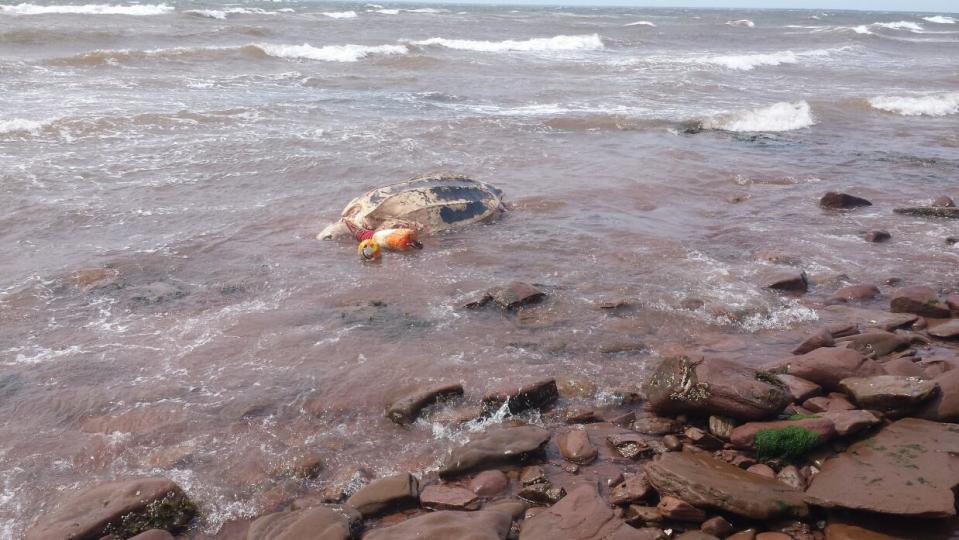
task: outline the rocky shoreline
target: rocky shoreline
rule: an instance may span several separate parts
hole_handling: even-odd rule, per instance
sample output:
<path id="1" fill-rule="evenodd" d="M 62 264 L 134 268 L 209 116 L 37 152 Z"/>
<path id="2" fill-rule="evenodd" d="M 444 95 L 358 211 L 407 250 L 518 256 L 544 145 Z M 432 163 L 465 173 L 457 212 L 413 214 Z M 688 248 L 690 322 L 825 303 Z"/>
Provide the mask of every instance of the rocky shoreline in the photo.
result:
<path id="1" fill-rule="evenodd" d="M 484 426 L 464 443 L 453 446 L 437 471 L 375 478 L 362 467 L 325 472 L 322 456 L 309 454 L 283 471 L 288 489 L 280 490 L 274 509 L 253 519 L 228 522 L 212 537 L 194 527 L 203 511 L 172 480 L 161 478 L 131 478 L 83 487 L 51 505 L 26 533 L 27 540 L 126 538 L 157 540 L 172 538 L 374 540 L 412 539 L 689 540 L 874 540 L 923 537 L 922 527 L 956 517 L 955 488 L 959 483 L 959 295 L 949 289 L 910 285 L 888 289 L 888 309 L 881 311 L 856 306 L 881 295 L 874 283 L 838 288 L 830 299 L 836 320 L 814 330 L 785 358 L 772 358 L 763 366 L 744 365 L 728 355 L 691 349 L 663 358 L 649 379 L 600 390 L 610 398 L 587 409 L 569 404 L 557 379 L 521 380 L 502 388 L 465 388 L 452 378 L 395 397 L 384 413 L 402 430 L 423 416 Z M 547 293 L 530 284 L 513 283 L 490 291 L 464 307 L 516 311 L 546 298 Z M 766 286 L 783 294 L 802 294 L 810 284 L 804 271 L 770 275 Z M 847 212 L 870 202 L 847 194 L 829 193 L 819 202 L 822 207 Z M 928 212 L 910 211 L 910 215 L 953 218 L 953 201 L 943 197 Z M 299 485 L 324 473 L 330 478 L 322 490 L 303 493 Z M 878 243 L 888 236 L 870 230 L 863 239 Z M 610 302 L 597 308 L 615 311 L 624 303 Z M 925 355 L 931 344 L 948 355 Z"/>

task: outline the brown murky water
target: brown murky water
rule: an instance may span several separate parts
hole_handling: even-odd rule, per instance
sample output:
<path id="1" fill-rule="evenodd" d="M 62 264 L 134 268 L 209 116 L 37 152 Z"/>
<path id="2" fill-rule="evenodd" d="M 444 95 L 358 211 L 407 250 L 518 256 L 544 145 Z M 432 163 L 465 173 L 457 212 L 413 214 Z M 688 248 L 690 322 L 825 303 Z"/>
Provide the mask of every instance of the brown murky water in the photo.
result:
<path id="1" fill-rule="evenodd" d="M 959 26 L 910 14 L 469 8 L 427 9 L 291 2 L 222 5 L 178 3 L 102 9 L 27 4 L 0 7 L 0 538 L 17 538 L 58 492 L 96 479 L 150 473 L 172 477 L 205 507 L 204 530 L 272 508 L 282 496 L 274 472 L 309 450 L 325 454 L 326 470 L 309 488 L 322 487 L 338 469 L 359 463 L 377 472 L 429 470 L 468 429 L 437 420 L 400 430 L 381 414 L 393 393 L 426 381 L 461 380 L 473 398 L 498 382 L 557 376 L 571 401 L 605 400 L 604 388 L 640 385 L 650 359 L 698 346 L 757 364 L 780 357 L 812 326 L 837 317 L 821 304 L 840 284 L 902 278 L 903 283 L 955 287 L 959 273 L 959 250 L 943 240 L 959 233 L 959 223 L 894 215 L 894 206 L 926 204 L 936 195 L 959 192 Z M 313 236 L 353 197 L 372 187 L 439 169 L 465 173 L 503 188 L 513 211 L 497 223 L 426 239 L 424 251 L 362 265 L 351 245 L 314 241 Z M 515 278 L 543 285 L 547 302 L 516 315 L 459 309 L 475 293 Z M 818 283 L 807 296 L 785 297 L 762 289 L 762 274 L 780 266 L 768 254 L 805 270 Z M 815 202 L 826 190 L 848 190 L 874 201 L 873 207 L 841 215 L 820 210 Z M 874 228 L 892 232 L 890 244 L 866 244 L 859 235 Z M 630 298 L 632 307 L 608 312 L 598 302 Z M 698 121 L 707 129 L 696 135 L 682 131 Z"/>

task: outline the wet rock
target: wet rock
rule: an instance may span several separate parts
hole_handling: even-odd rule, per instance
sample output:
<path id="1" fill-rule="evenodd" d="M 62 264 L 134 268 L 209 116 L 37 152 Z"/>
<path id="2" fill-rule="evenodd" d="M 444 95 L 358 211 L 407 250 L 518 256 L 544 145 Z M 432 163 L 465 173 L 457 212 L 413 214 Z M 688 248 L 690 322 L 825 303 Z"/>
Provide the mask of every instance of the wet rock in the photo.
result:
<path id="1" fill-rule="evenodd" d="M 319 492 L 320 498 L 326 502 L 339 502 L 355 493 L 373 478 L 372 474 L 365 468 L 356 466 L 339 469 L 326 487 Z"/>
<path id="2" fill-rule="evenodd" d="M 824 308 L 825 312 L 847 320 L 849 325 L 858 325 L 879 328 L 890 331 L 912 325 L 920 318 L 916 315 L 901 313 L 891 313 L 884 311 L 866 309 L 845 305 L 832 305 Z"/>
<path id="3" fill-rule="evenodd" d="M 950 321 L 936 326 L 928 330 L 929 335 L 944 339 L 955 339 L 959 338 L 959 319 L 954 319 Z"/>
<path id="4" fill-rule="evenodd" d="M 736 423 L 734 419 L 714 415 L 709 417 L 708 422 L 709 431 L 716 437 L 723 440 L 727 440 L 731 437 L 732 430 L 736 427 Z"/>
<path id="5" fill-rule="evenodd" d="M 422 514 L 392 526 L 373 530 L 363 536 L 363 540 L 449 540 L 453 539 L 474 540 L 504 540 L 509 532 L 512 520 L 508 513 L 486 510 L 474 512 L 439 511 Z"/>
<path id="6" fill-rule="evenodd" d="M 681 451 L 683 447 L 683 443 L 679 438 L 674 435 L 667 435 L 663 437 L 663 443 L 666 449 L 670 451 Z"/>
<path id="7" fill-rule="evenodd" d="M 423 489 L 419 496 L 420 506 L 433 510 L 474 510 L 478 509 L 480 505 L 477 496 L 470 490 L 455 486 L 435 485 L 429 485 Z"/>
<path id="8" fill-rule="evenodd" d="M 415 505 L 417 501 L 419 492 L 419 484 L 417 479 L 409 473 L 404 473 L 373 481 L 348 498 L 346 504 L 355 509 L 365 517 L 376 515 L 389 510 Z"/>
<path id="9" fill-rule="evenodd" d="M 951 309 L 953 313 L 959 315 L 959 293 L 951 293 L 946 296 L 946 300 L 947 306 Z"/>
<path id="10" fill-rule="evenodd" d="M 835 397 L 817 396 L 809 399 L 802 403 L 803 408 L 813 413 L 819 413 L 827 411 L 839 411 L 856 409 L 856 407 L 843 397 Z"/>
<path id="11" fill-rule="evenodd" d="M 804 517 L 809 513 L 802 493 L 780 482 L 755 475 L 703 453 L 683 453 L 665 453 L 659 459 L 647 464 L 645 469 L 650 483 L 662 494 L 679 498 L 701 508 L 711 508 L 754 519 L 764 520 L 785 517 Z"/>
<path id="12" fill-rule="evenodd" d="M 754 440 L 757 433 L 766 430 L 780 430 L 786 428 L 801 428 L 816 434 L 820 437 L 820 443 L 824 443 L 834 437 L 836 433 L 833 421 L 823 418 L 807 418 L 807 419 L 764 422 L 751 422 L 742 425 L 733 430 L 730 441 L 738 448 L 745 449 L 754 449 Z"/>
<path id="13" fill-rule="evenodd" d="M 644 473 L 627 477 L 621 482 L 613 487 L 610 491 L 609 499 L 612 504 L 619 505 L 630 503 L 638 503 L 647 497 L 651 491 L 651 487 Z"/>
<path id="14" fill-rule="evenodd" d="M 933 207 L 952 208 L 956 206 L 954 200 L 949 197 L 944 195 L 938 197 L 934 199 L 931 205 Z"/>
<path id="15" fill-rule="evenodd" d="M 863 237 L 865 241 L 873 243 L 882 243 L 887 241 L 891 239 L 891 235 L 888 231 L 880 230 L 874 230 L 866 233 Z"/>
<path id="16" fill-rule="evenodd" d="M 959 208 L 943 207 L 907 207 L 905 208 L 895 208 L 893 211 L 898 214 L 920 217 L 942 218 L 959 219 Z"/>
<path id="17" fill-rule="evenodd" d="M 271 513 L 257 519 L 250 525 L 245 540 L 307 540 L 317 538 L 332 540 L 347 540 L 352 538 L 362 519 L 359 513 L 347 507 L 327 507 L 319 506 L 296 511 Z"/>
<path id="18" fill-rule="evenodd" d="M 524 467 L 520 474 L 520 483 L 524 486 L 540 483 L 548 483 L 548 478 L 543 467 L 538 465 L 531 465 L 533 466 Z"/>
<path id="19" fill-rule="evenodd" d="M 940 300 L 936 291 L 928 287 L 916 286 L 914 287 L 906 287 L 896 290 L 892 297 L 890 304 L 890 310 L 895 313 L 908 313 L 931 318 L 947 318 L 951 315 L 947 304 Z"/>
<path id="20" fill-rule="evenodd" d="M 581 429 L 563 433 L 556 437 L 556 442 L 561 454 L 563 458 L 575 464 L 584 465 L 588 464 L 595 460 L 598 454 L 597 449 L 592 445 L 586 432 Z"/>
<path id="21" fill-rule="evenodd" d="M 783 384 L 769 374 L 723 359 L 698 357 L 693 359 L 684 356 L 664 359 L 645 385 L 650 408 L 660 413 L 671 414 L 685 413 L 722 415 L 739 420 L 755 420 L 767 418 L 778 414 L 789 401 L 789 396 Z"/>
<path id="22" fill-rule="evenodd" d="M 910 347 L 910 340 L 903 336 L 889 332 L 883 331 L 873 331 L 841 339 L 839 343 L 844 344 L 849 348 L 856 350 L 867 356 L 882 357 L 896 351 Z"/>
<path id="23" fill-rule="evenodd" d="M 881 365 L 888 375 L 892 375 L 923 378 L 924 374 L 922 369 L 915 361 L 915 357 L 900 357 L 889 360 Z"/>
<path id="24" fill-rule="evenodd" d="M 26 532 L 25 540 L 56 540 L 68 538 L 97 538 L 114 533 L 126 538 L 156 528 L 177 532 L 185 527 L 196 513 L 196 507 L 186 496 L 176 483 L 164 478 L 151 477 L 107 482 L 98 484 L 61 499 Z"/>
<path id="25" fill-rule="evenodd" d="M 482 510 L 495 511 L 505 513 L 511 516 L 514 520 L 522 517 L 529 508 L 529 506 L 526 502 L 516 499 L 503 499 L 488 503 Z"/>
<path id="26" fill-rule="evenodd" d="M 599 495 L 595 487 L 585 483 L 573 489 L 562 500 L 523 523 L 520 530 L 519 540 L 613 540 L 651 540 L 651 537 L 627 525 L 620 519 L 614 516 L 614 512 Z"/>
<path id="27" fill-rule="evenodd" d="M 818 414 L 822 417 L 831 421 L 835 427 L 837 435 L 844 437 L 850 435 L 858 433 L 874 426 L 880 423 L 880 419 L 870 412 L 863 410 L 849 410 L 847 411 L 829 411 Z"/>
<path id="28" fill-rule="evenodd" d="M 807 353 L 822 347 L 831 347 L 835 345 L 835 341 L 831 333 L 826 329 L 821 329 L 807 338 L 792 351 L 792 354 L 799 355 Z"/>
<path id="29" fill-rule="evenodd" d="M 151 529 L 133 537 L 129 540 L 174 540 L 173 535 L 167 531 L 159 529 Z"/>
<path id="30" fill-rule="evenodd" d="M 726 519 L 721 516 L 715 516 L 702 523 L 701 530 L 705 533 L 720 538 L 725 538 L 731 534 L 734 530 L 733 526 Z"/>
<path id="31" fill-rule="evenodd" d="M 748 530 L 741 531 L 726 538 L 726 540 L 755 540 L 757 532 L 756 529 L 746 529 Z"/>
<path id="32" fill-rule="evenodd" d="M 477 495 L 483 497 L 491 497 L 499 494 L 506 490 L 509 484 L 509 479 L 502 471 L 494 469 L 481 472 L 472 479 L 470 483 L 470 489 Z"/>
<path id="33" fill-rule="evenodd" d="M 806 487 L 805 482 L 800 473 L 798 468 L 793 465 L 788 465 L 784 467 L 776 474 L 776 478 L 780 481 L 800 491 L 804 491 Z"/>
<path id="34" fill-rule="evenodd" d="M 682 533 L 676 536 L 676 540 L 720 540 L 715 536 L 711 535 L 700 530 L 690 530 Z"/>
<path id="35" fill-rule="evenodd" d="M 421 388 L 395 401 L 387 408 L 386 416 L 398 424 L 407 425 L 414 422 L 422 409 L 442 399 L 463 394 L 463 386 L 457 383 L 445 383 Z"/>
<path id="36" fill-rule="evenodd" d="M 874 285 L 868 284 L 862 284 L 858 285 L 851 285 L 838 289 L 827 301 L 831 303 L 849 302 L 871 300 L 879 296 L 880 292 L 879 288 Z"/>
<path id="37" fill-rule="evenodd" d="M 764 464 L 758 463 L 749 466 L 746 470 L 749 473 L 772 479 L 776 477 L 776 473 L 772 468 Z"/>
<path id="38" fill-rule="evenodd" d="M 900 537 L 894 537 L 854 525 L 838 523 L 828 523 L 825 528 L 825 540 L 906 540 Z"/>
<path id="39" fill-rule="evenodd" d="M 689 427 L 684 432 L 684 434 L 691 444 L 708 451 L 715 451 L 721 449 L 724 445 L 723 441 L 699 428 L 695 427 Z"/>
<path id="40" fill-rule="evenodd" d="M 826 328 L 833 337 L 835 339 L 855 335 L 860 333 L 859 325 L 855 323 L 837 323 L 826 326 Z"/>
<path id="41" fill-rule="evenodd" d="M 660 436 L 679 432 L 682 426 L 675 419 L 651 415 L 641 416 L 633 423 L 633 429 L 639 433 L 649 435 Z"/>
<path id="42" fill-rule="evenodd" d="M 625 516 L 627 523 L 634 526 L 639 526 L 645 524 L 657 524 L 662 522 L 664 518 L 656 507 L 637 505 L 630 505 L 627 509 Z"/>
<path id="43" fill-rule="evenodd" d="M 943 422 L 959 422 L 959 370 L 954 370 L 943 373 L 934 379 L 935 383 L 939 386 L 940 392 L 927 404 L 926 404 L 918 415 L 923 418 Z"/>
<path id="44" fill-rule="evenodd" d="M 84 291 L 88 291 L 109 286 L 115 284 L 119 275 L 119 270 L 112 268 L 85 268 L 74 272 L 67 276 L 66 281 L 70 284 Z"/>
<path id="45" fill-rule="evenodd" d="M 145 305 L 152 305 L 174 300 L 186 296 L 187 292 L 179 287 L 163 282 L 156 282 L 150 284 L 136 287 L 129 289 L 130 299 L 135 303 Z"/>
<path id="46" fill-rule="evenodd" d="M 756 540 L 794 540 L 794 538 L 788 534 L 780 532 L 764 532 L 756 535 Z"/>
<path id="47" fill-rule="evenodd" d="M 829 209 L 850 209 L 873 205 L 868 200 L 845 193 L 835 192 L 827 192 L 820 200 L 819 204 L 822 208 Z"/>
<path id="48" fill-rule="evenodd" d="M 805 272 L 799 271 L 777 271 L 767 275 L 764 280 L 764 287 L 777 290 L 795 292 L 806 292 L 808 289 L 809 282 Z"/>
<path id="49" fill-rule="evenodd" d="M 851 446 L 845 453 L 825 462 L 820 473 L 814 476 L 806 495 L 812 504 L 828 508 L 843 508 L 904 516 L 923 517 L 950 517 L 956 515 L 954 489 L 959 483 L 959 430 L 954 425 L 909 418 L 893 423 L 874 436 Z"/>
<path id="50" fill-rule="evenodd" d="M 514 414 L 530 409 L 543 409 L 555 402 L 558 397 L 558 391 L 555 379 L 549 378 L 518 386 L 509 386 L 489 391 L 483 399 L 483 407 L 488 411 L 495 411 L 508 401 L 509 411 Z"/>
<path id="51" fill-rule="evenodd" d="M 787 390 L 796 402 L 802 402 L 810 398 L 818 395 L 822 393 L 822 388 L 818 385 L 812 382 L 793 375 L 785 374 L 779 374 L 775 376 L 786 385 Z"/>
<path id="52" fill-rule="evenodd" d="M 891 411 L 911 409 L 934 396 L 938 390 L 938 386 L 936 382 L 907 377 L 889 375 L 860 378 L 856 377 L 844 379 L 840 382 L 842 387 L 861 408 L 882 411 Z"/>
<path id="53" fill-rule="evenodd" d="M 838 389 L 840 380 L 851 377 L 879 375 L 883 373 L 881 366 L 856 350 L 842 348 L 821 348 L 806 354 L 789 358 L 779 366 L 787 373 L 810 381 L 828 390 Z"/>
<path id="54" fill-rule="evenodd" d="M 566 489 L 554 486 L 548 481 L 531 484 L 525 487 L 516 494 L 519 498 L 532 504 L 549 506 L 555 504 L 566 496 Z"/>
<path id="55" fill-rule="evenodd" d="M 522 282 L 513 282 L 503 287 L 497 287 L 489 290 L 480 298 L 465 305 L 465 307 L 473 309 L 481 307 L 487 304 L 491 301 L 501 308 L 508 310 L 514 310 L 520 307 L 540 302 L 547 296 L 545 292 L 530 284 Z"/>
<path id="56" fill-rule="evenodd" d="M 443 477 L 449 477 L 477 470 L 493 468 L 503 464 L 521 462 L 541 451 L 550 438 L 549 432 L 541 428 L 533 426 L 508 426 L 489 429 L 486 433 L 474 436 L 472 440 L 454 449 L 439 473 Z"/>
<path id="57" fill-rule="evenodd" d="M 705 512 L 676 497 L 668 496 L 663 496 L 657 506 L 657 508 L 662 516 L 667 519 L 684 522 L 700 523 L 706 519 Z"/>
<path id="58" fill-rule="evenodd" d="M 290 476 L 295 478 L 308 479 L 315 479 L 324 468 L 322 455 L 314 452 L 309 452 L 296 457 L 285 470 L 280 472 L 285 476 Z"/>
<path id="59" fill-rule="evenodd" d="M 635 460 L 649 457 L 655 452 L 644 439 L 637 434 L 625 433 L 617 433 L 608 436 L 607 441 L 613 448 L 617 454 L 625 458 Z"/>

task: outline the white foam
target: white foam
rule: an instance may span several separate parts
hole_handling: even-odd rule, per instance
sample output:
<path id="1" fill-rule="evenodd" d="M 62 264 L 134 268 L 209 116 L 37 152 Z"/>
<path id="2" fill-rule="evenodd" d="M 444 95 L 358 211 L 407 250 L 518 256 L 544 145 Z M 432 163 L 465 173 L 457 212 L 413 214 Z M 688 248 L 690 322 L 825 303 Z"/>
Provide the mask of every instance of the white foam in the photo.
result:
<path id="1" fill-rule="evenodd" d="M 906 21 L 897 21 L 899 22 L 883 23 L 875 23 L 870 26 L 881 28 L 896 30 L 908 30 L 914 32 L 919 32 L 923 30 L 922 26 L 914 22 Z"/>
<path id="2" fill-rule="evenodd" d="M 478 40 L 450 39 L 436 37 L 422 41 L 414 42 L 415 45 L 426 46 L 434 45 L 459 50 L 466 50 L 482 52 L 526 52 L 549 51 L 598 50 L 604 49 L 604 45 L 598 34 L 589 35 L 559 35 L 548 38 L 535 38 L 527 40 L 484 41 Z"/>
<path id="3" fill-rule="evenodd" d="M 861 25 L 853 27 L 838 27 L 841 29 L 850 29 L 854 32 L 858 34 L 872 34 L 872 33 L 868 26 L 864 25 Z"/>
<path id="4" fill-rule="evenodd" d="M 945 16 L 931 16 L 929 17 L 922 17 L 925 21 L 938 24 L 957 24 L 957 19 L 953 17 Z"/>
<path id="5" fill-rule="evenodd" d="M 914 96 L 881 96 L 868 99 L 869 104 L 874 108 L 904 116 L 945 116 L 959 113 L 959 92 L 952 92 Z"/>
<path id="6" fill-rule="evenodd" d="M 695 60 L 716 65 L 730 69 L 748 71 L 760 66 L 777 66 L 785 64 L 798 64 L 802 58 L 828 57 L 835 52 L 846 50 L 842 49 L 820 49 L 807 51 L 795 52 L 789 50 L 770 53 L 747 54 L 741 55 L 729 55 L 711 56 Z"/>
<path id="7" fill-rule="evenodd" d="M 624 27 L 639 26 L 657 27 L 654 23 L 649 21 L 641 20 L 642 21 L 637 21 L 625 24 Z"/>
<path id="8" fill-rule="evenodd" d="M 741 19 L 743 20 L 727 21 L 726 25 L 738 27 L 744 27 L 751 28 L 755 27 L 755 23 L 751 20 L 747 19 Z"/>
<path id="9" fill-rule="evenodd" d="M 37 134 L 39 131 L 45 124 L 44 122 L 21 119 L 17 118 L 0 122 L 0 134 Z"/>
<path id="10" fill-rule="evenodd" d="M 418 8 L 416 9 L 408 9 L 402 10 L 409 13 L 432 14 L 437 14 L 449 12 L 445 9 L 429 8 Z"/>
<path id="11" fill-rule="evenodd" d="M 796 102 L 781 102 L 765 107 L 755 109 L 717 115 L 703 122 L 703 128 L 738 132 L 777 132 L 790 131 L 809 127 L 815 124 L 810 105 L 805 100 Z"/>
<path id="12" fill-rule="evenodd" d="M 276 15 L 280 12 L 291 12 L 294 10 L 288 9 L 282 9 L 278 11 L 270 11 L 259 8 L 236 8 L 230 8 L 223 10 L 201 9 L 187 10 L 182 13 L 221 20 L 226 19 L 228 15 L 237 14 L 274 15 Z"/>
<path id="13" fill-rule="evenodd" d="M 376 13 L 378 13 L 388 15 L 397 15 L 399 14 L 401 10 L 397 9 L 391 9 L 381 8 L 383 9 L 379 9 L 369 10 Z"/>
<path id="14" fill-rule="evenodd" d="M 15 5 L 0 5 L 0 13 L 16 15 L 72 14 L 99 15 L 118 15 L 141 16 L 161 15 L 175 11 L 173 7 L 165 4 L 120 5 L 102 4 L 68 5 L 41 5 L 23 3 Z"/>
<path id="15" fill-rule="evenodd" d="M 182 12 L 185 14 L 193 15 L 201 17 L 210 18 L 220 20 L 225 20 L 227 17 L 226 11 L 218 10 L 200 9 L 202 10 L 189 10 Z"/>
<path id="16" fill-rule="evenodd" d="M 354 11 L 350 10 L 351 11 L 331 12 L 322 12 L 321 14 L 327 17 L 338 19 L 348 19 L 355 18 L 359 15 Z"/>
<path id="17" fill-rule="evenodd" d="M 390 45 L 368 46 L 351 44 L 343 45 L 331 45 L 320 47 L 314 47 L 308 44 L 298 45 L 270 44 L 254 44 L 253 46 L 258 48 L 268 55 L 280 58 L 291 59 L 300 59 L 341 62 L 355 62 L 371 55 L 389 55 L 406 54 L 408 51 L 407 47 L 400 45 Z"/>

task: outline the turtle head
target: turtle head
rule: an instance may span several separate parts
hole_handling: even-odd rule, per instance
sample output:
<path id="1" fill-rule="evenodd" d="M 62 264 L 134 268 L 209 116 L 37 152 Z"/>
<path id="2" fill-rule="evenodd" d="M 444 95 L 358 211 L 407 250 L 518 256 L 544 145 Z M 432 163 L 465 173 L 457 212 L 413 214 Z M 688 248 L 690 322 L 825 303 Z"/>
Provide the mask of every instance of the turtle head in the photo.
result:
<path id="1" fill-rule="evenodd" d="M 324 228 L 317 236 L 317 239 L 323 240 L 340 239 L 346 239 L 352 237 L 352 233 L 350 229 L 343 220 L 339 220 Z"/>

